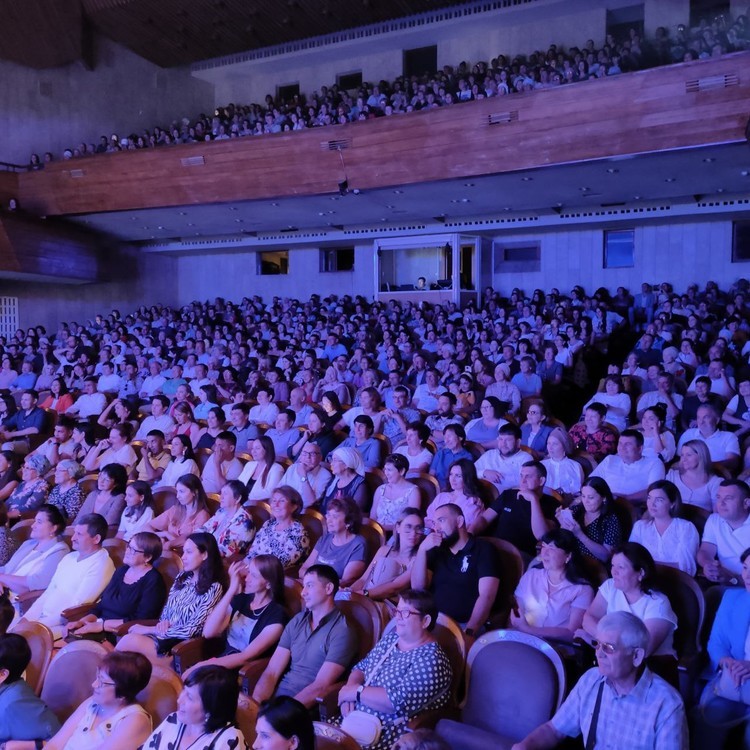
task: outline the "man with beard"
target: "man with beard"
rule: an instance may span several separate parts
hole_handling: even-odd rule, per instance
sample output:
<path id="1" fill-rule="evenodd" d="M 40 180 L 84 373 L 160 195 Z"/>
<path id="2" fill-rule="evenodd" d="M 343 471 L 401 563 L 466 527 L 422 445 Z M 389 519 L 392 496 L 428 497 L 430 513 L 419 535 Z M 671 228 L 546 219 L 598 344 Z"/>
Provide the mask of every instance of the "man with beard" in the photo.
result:
<path id="1" fill-rule="evenodd" d="M 520 480 L 520 470 L 521 466 L 533 460 L 531 455 L 521 450 L 521 430 L 517 425 L 509 423 L 501 426 L 498 432 L 497 449 L 487 450 L 476 462 L 476 469 L 478 477 L 492 482 L 501 493 L 506 490 L 517 487 Z"/>
<path id="2" fill-rule="evenodd" d="M 433 596 L 438 609 L 458 622 L 468 636 L 473 637 L 481 633 L 486 623 L 499 586 L 499 563 L 495 548 L 489 543 L 468 534 L 462 509 L 452 503 L 447 503 L 437 510 L 434 518 L 435 530 L 426 537 L 419 547 L 411 574 L 412 588 L 429 590 Z"/>

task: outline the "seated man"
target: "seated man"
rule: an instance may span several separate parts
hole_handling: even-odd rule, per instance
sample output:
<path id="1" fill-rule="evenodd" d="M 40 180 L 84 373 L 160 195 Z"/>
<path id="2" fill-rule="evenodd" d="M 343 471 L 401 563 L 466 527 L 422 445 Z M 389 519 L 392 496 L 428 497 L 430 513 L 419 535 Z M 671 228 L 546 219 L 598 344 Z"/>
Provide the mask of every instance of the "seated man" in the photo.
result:
<path id="1" fill-rule="evenodd" d="M 56 639 L 62 638 L 62 625 L 61 612 L 67 608 L 95 601 L 109 582 L 114 572 L 114 566 L 108 553 L 102 546 L 103 541 L 107 535 L 108 526 L 105 518 L 95 512 L 82 517 L 75 527 L 72 539 L 73 551 L 64 557 L 60 562 L 47 589 L 31 606 L 24 616 L 24 620 L 41 622 L 51 629 Z"/>
<path id="2" fill-rule="evenodd" d="M 711 582 L 726 585 L 742 585 L 742 566 L 740 558 L 744 550 L 750 547 L 750 488 L 745 482 L 737 480 L 723 480 L 717 491 L 716 512 L 712 513 L 706 521 L 701 544 L 696 557 L 705 577 Z"/>
<path id="3" fill-rule="evenodd" d="M 261 423 L 270 424 L 274 424 L 279 413 L 279 407 L 273 401 L 273 392 L 271 388 L 267 387 L 262 387 L 257 390 L 256 395 L 257 404 L 249 409 L 249 420 L 254 425 Z M 257 428 L 252 436 L 253 439 L 259 435 Z M 239 442 L 238 440 L 238 444 L 245 444 Z"/>
<path id="4" fill-rule="evenodd" d="M 321 499 L 332 478 L 332 474 L 322 464 L 322 452 L 320 446 L 309 441 L 301 449 L 297 462 L 288 467 L 281 481 L 281 485 L 291 486 L 301 494 L 304 508 L 315 506 Z"/>
<path id="5" fill-rule="evenodd" d="M 447 426 L 451 424 L 463 424 L 463 418 L 454 413 L 453 409 L 457 401 L 456 397 L 453 393 L 447 392 L 442 394 L 438 398 L 438 403 L 437 412 L 427 417 L 425 423 L 431 432 L 431 437 L 438 448 L 442 447 L 444 443 L 444 431 Z"/>
<path id="6" fill-rule="evenodd" d="M 535 373 L 536 366 L 533 358 L 528 356 L 523 356 L 520 361 L 520 372 L 512 377 L 511 382 L 520 390 L 521 399 L 541 396 L 542 390 L 542 379 Z"/>
<path id="7" fill-rule="evenodd" d="M 417 409 L 412 408 L 409 404 L 411 399 L 410 391 L 406 386 L 400 385 L 393 388 L 393 406 L 383 411 L 382 431 L 394 447 L 405 439 L 407 427 L 410 423 L 420 420 L 420 415 Z"/>
<path id="8" fill-rule="evenodd" d="M 576 450 L 588 452 L 597 462 L 601 462 L 606 456 L 616 453 L 617 447 L 617 439 L 615 431 L 604 425 L 607 411 L 605 404 L 596 402 L 588 404 L 584 412 L 584 419 L 571 427 L 569 433 Z"/>
<path id="9" fill-rule="evenodd" d="M 694 380 L 695 395 L 688 395 L 684 398 L 680 421 L 683 429 L 689 429 L 697 426 L 697 411 L 700 406 L 707 403 L 713 405 L 719 412 L 724 406 L 723 401 L 720 396 L 710 392 L 710 388 L 711 380 L 706 376 L 700 376 Z"/>
<path id="10" fill-rule="evenodd" d="M 156 395 L 151 400 L 151 414 L 145 417 L 141 423 L 135 437 L 136 439 L 141 440 L 145 439 L 150 432 L 154 430 L 160 431 L 165 437 L 165 439 L 170 438 L 175 428 L 175 423 L 172 417 L 168 413 L 170 403 L 168 398 L 163 395 Z"/>
<path id="11" fill-rule="evenodd" d="M 153 429 L 146 436 L 145 444 L 140 450 L 140 459 L 135 468 L 137 479 L 153 484 L 159 481 L 171 459 L 171 452 L 165 449 L 165 435 L 159 430 Z"/>
<path id="12" fill-rule="evenodd" d="M 467 635 L 474 636 L 481 633 L 488 619 L 499 585 L 500 568 L 496 550 L 490 543 L 472 536 L 466 528 L 462 510 L 452 502 L 438 507 L 434 516 L 435 530 L 430 533 L 420 545 L 411 571 L 411 586 L 415 589 L 427 589 L 432 593 L 438 610 L 448 615 L 458 622 Z"/>
<path id="13" fill-rule="evenodd" d="M 73 429 L 77 424 L 72 418 L 65 415 L 60 415 L 56 424 L 53 430 L 53 436 L 44 441 L 31 455 L 40 455 L 45 457 L 51 466 L 56 466 L 61 460 L 74 458 L 76 446 L 72 439 Z"/>
<path id="14" fill-rule="evenodd" d="M 101 374 L 98 379 L 97 386 L 98 392 L 106 394 L 109 393 L 114 394 L 118 393 L 121 387 L 121 379 L 119 375 L 115 373 L 115 369 L 114 364 L 110 361 L 101 362 Z"/>
<path id="15" fill-rule="evenodd" d="M 254 689 L 252 697 L 257 703 L 279 695 L 290 695 L 310 709 L 315 705 L 317 697 L 341 678 L 352 663 L 357 650 L 356 635 L 335 603 L 334 598 L 339 586 L 339 577 L 331 567 L 326 565 L 312 565 L 304 575 L 302 597 L 306 608 L 294 617 L 285 628 L 278 646 Z"/>
<path id="16" fill-rule="evenodd" d="M 666 424 L 669 429 L 674 431 L 677 426 L 684 398 L 674 390 L 674 377 L 671 373 L 660 371 L 657 381 L 657 390 L 644 393 L 637 402 L 637 416 L 640 421 L 646 409 L 660 403 L 665 406 L 667 419 Z"/>
<path id="17" fill-rule="evenodd" d="M 300 439 L 300 433 L 294 426 L 295 414 L 287 409 L 280 411 L 276 417 L 273 428 L 268 429 L 265 434 L 273 443 L 277 458 L 287 458 L 291 447 Z"/>
<path id="18" fill-rule="evenodd" d="M 649 634 L 644 624 L 630 612 L 614 612 L 603 617 L 598 624 L 596 646 L 598 666 L 585 672 L 552 719 L 536 729 L 522 741 L 514 745 L 512 750 L 544 750 L 556 747 L 567 737 L 586 736 L 586 747 L 617 748 L 666 748 L 683 749 L 688 747 L 687 724 L 683 702 L 677 691 L 645 666 L 645 655 Z"/>
<path id="19" fill-rule="evenodd" d="M 25 638 L 15 633 L 0 634 L 0 742 L 4 743 L 12 740 L 41 741 L 48 740 L 59 730 L 60 724 L 57 718 L 41 699 L 37 697 L 23 678 L 23 674 L 31 661 L 31 650 Z M 37 742 L 36 747 L 43 746 Z"/>
<path id="20" fill-rule="evenodd" d="M 288 409 L 295 413 L 294 427 L 306 427 L 310 413 L 312 412 L 312 406 L 306 402 L 306 394 L 303 388 L 299 387 L 295 387 L 290 392 Z"/>
<path id="21" fill-rule="evenodd" d="M 642 455 L 644 440 L 642 433 L 632 428 L 621 433 L 617 447 L 617 455 L 607 456 L 594 470 L 590 475 L 600 477 L 606 481 L 613 494 L 622 497 L 634 503 L 642 503 L 645 499 L 648 486 L 658 480 L 665 479 L 665 470 L 663 462 L 658 458 L 649 458 Z"/>
<path id="22" fill-rule="evenodd" d="M 29 440 L 31 435 L 40 434 L 45 430 L 45 411 L 37 406 L 38 394 L 35 390 L 26 390 L 21 397 L 21 408 L 14 414 L 6 420 L 0 429 L 0 439 L 3 443 L 2 450 L 12 450 L 16 453 L 23 455 L 28 454 L 30 447 Z"/>
<path id="23" fill-rule="evenodd" d="M 485 452 L 475 463 L 478 478 L 487 480 L 493 483 L 500 492 L 519 486 L 520 470 L 521 466 L 532 461 L 532 456 L 521 449 L 521 430 L 516 424 L 508 423 L 501 426 L 498 432 L 497 448 Z"/>
<path id="24" fill-rule="evenodd" d="M 89 376 L 84 379 L 83 388 L 83 392 L 70 407 L 69 406 L 65 413 L 75 415 L 81 419 L 86 419 L 90 417 L 99 417 L 107 405 L 106 396 L 102 393 L 97 392 L 97 378 Z"/>
<path id="25" fill-rule="evenodd" d="M 430 465 L 429 471 L 437 480 L 441 488 L 446 487 L 450 467 L 455 461 L 465 458 L 473 462 L 474 458 L 464 446 L 466 436 L 464 428 L 461 424 L 449 424 L 444 431 L 444 445 L 435 453 Z"/>
<path id="26" fill-rule="evenodd" d="M 33 371 L 33 362 L 29 360 L 23 360 L 22 365 L 21 372 L 15 380 L 10 385 L 11 392 L 33 389 L 37 380 L 37 375 Z"/>
<path id="27" fill-rule="evenodd" d="M 416 386 L 413 397 L 412 407 L 428 412 L 432 412 L 437 409 L 438 401 L 438 397 L 448 390 L 439 384 L 440 372 L 433 368 L 426 370 L 424 382 Z"/>
<path id="28" fill-rule="evenodd" d="M 231 424 L 229 431 L 236 435 L 236 444 L 242 453 L 247 448 L 249 440 L 254 440 L 261 434 L 255 424 L 251 422 L 249 415 L 251 411 L 250 406 L 243 401 L 232 404 L 229 416 L 229 420 Z M 276 409 L 276 415 L 279 409 Z"/>
<path id="29" fill-rule="evenodd" d="M 547 474 L 546 468 L 541 462 L 533 461 L 521 466 L 519 486 L 505 491 L 478 517 L 470 531 L 478 535 L 483 534 L 488 527 L 492 528 L 492 534 L 513 544 L 530 559 L 536 555 L 537 542 L 549 531 L 556 527 L 555 513 L 559 506 L 558 501 L 543 492 Z"/>
<path id="30" fill-rule="evenodd" d="M 219 493 L 226 482 L 232 479 L 237 479 L 242 472 L 243 464 L 235 457 L 236 445 L 236 437 L 232 432 L 224 431 L 219 433 L 214 442 L 211 456 L 204 466 L 201 476 L 201 480 L 206 493 Z"/>
<path id="31" fill-rule="evenodd" d="M 720 413 L 712 404 L 702 404 L 697 411 L 697 427 L 686 430 L 681 437 L 678 443 L 678 449 L 682 447 L 686 441 L 696 439 L 705 442 L 709 450 L 712 462 L 720 464 L 732 472 L 736 471 L 740 465 L 740 451 L 738 439 L 734 433 L 718 429 Z"/>

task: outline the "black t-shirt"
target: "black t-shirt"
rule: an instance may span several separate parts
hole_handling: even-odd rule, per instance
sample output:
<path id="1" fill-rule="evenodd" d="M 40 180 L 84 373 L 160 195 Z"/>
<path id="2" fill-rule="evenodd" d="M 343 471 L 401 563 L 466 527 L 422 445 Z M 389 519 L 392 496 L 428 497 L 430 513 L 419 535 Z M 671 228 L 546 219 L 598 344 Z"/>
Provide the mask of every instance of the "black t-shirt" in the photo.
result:
<path id="1" fill-rule="evenodd" d="M 431 591 L 438 609 L 460 623 L 464 623 L 469 620 L 479 594 L 478 583 L 481 578 L 489 577 L 500 578 L 500 566 L 496 549 L 489 543 L 472 536 L 464 547 L 454 555 L 447 546 L 441 545 L 427 552 L 427 567 L 432 572 Z"/>
<path id="2" fill-rule="evenodd" d="M 493 526 L 492 534 L 496 537 L 506 540 L 531 557 L 535 557 L 537 541 L 531 529 L 531 504 L 523 498 L 518 498 L 519 489 L 510 489 L 505 491 L 491 504 L 490 509 L 495 512 L 498 516 Z M 547 519 L 555 520 L 555 513 L 558 507 L 557 501 L 549 495 L 542 495 L 541 502 L 542 512 Z"/>
<path id="3" fill-rule="evenodd" d="M 124 578 L 129 566 L 123 565 L 115 571 L 109 583 L 102 593 L 100 601 L 92 612 L 105 620 L 112 619 L 126 621 L 158 618 L 166 601 L 167 591 L 162 576 L 153 568 L 133 584 L 125 584 Z"/>
<path id="4" fill-rule="evenodd" d="M 278 624 L 285 626 L 288 619 L 283 608 L 279 603 L 272 601 L 264 608 L 254 614 L 252 608 L 253 595 L 241 593 L 233 597 L 230 604 L 231 610 L 230 622 L 227 637 L 227 653 L 243 651 L 268 625 Z M 270 656 L 274 649 L 274 645 L 258 658 Z"/>

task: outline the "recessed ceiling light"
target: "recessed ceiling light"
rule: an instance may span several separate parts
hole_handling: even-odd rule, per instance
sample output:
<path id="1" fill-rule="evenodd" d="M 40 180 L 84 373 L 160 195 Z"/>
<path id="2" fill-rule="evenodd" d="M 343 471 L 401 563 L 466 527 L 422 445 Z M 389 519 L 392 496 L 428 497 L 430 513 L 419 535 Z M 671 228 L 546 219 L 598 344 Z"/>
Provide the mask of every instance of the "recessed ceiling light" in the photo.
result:
<path id="1" fill-rule="evenodd" d="M 471 182 L 464 183 L 464 186 L 467 187 L 474 187 L 475 185 L 476 184 L 472 182 Z"/>
<path id="2" fill-rule="evenodd" d="M 715 158 L 713 157 L 707 157 L 703 159 L 704 164 L 705 163 L 711 163 L 715 162 Z"/>
<path id="3" fill-rule="evenodd" d="M 270 206 L 271 205 L 273 207 L 278 207 L 279 205 L 279 203 L 277 202 L 271 202 Z"/>
<path id="4" fill-rule="evenodd" d="M 640 195 L 636 195 L 632 198 L 634 198 L 634 200 L 640 200 L 641 198 L 641 196 Z"/>
<path id="5" fill-rule="evenodd" d="M 157 229 L 160 230 L 164 230 L 165 228 L 166 227 L 159 225 L 161 226 L 157 226 Z"/>
<path id="6" fill-rule="evenodd" d="M 189 227 L 193 227 L 196 225 L 193 223 L 188 223 L 187 226 Z"/>
<path id="7" fill-rule="evenodd" d="M 393 189 L 393 193 L 399 195 L 404 193 L 404 191 L 399 189 L 395 189 L 394 191 Z"/>
<path id="8" fill-rule="evenodd" d="M 147 226 L 143 226 L 144 231 L 145 230 L 147 230 L 150 228 Z"/>
<path id="9" fill-rule="evenodd" d="M 132 221 L 137 221 L 138 219 L 138 217 L 136 216 L 131 216 L 130 219 Z"/>
<path id="10" fill-rule="evenodd" d="M 244 219 L 240 218 L 238 218 L 234 220 L 236 221 L 234 222 L 239 223 L 244 223 Z"/>
<path id="11" fill-rule="evenodd" d="M 527 176 L 521 177 L 522 181 L 528 182 L 533 181 L 533 177 Z"/>
<path id="12" fill-rule="evenodd" d="M 675 182 L 675 178 L 671 177 L 667 178 L 666 177 L 664 181 L 668 183 L 672 183 Z"/>
<path id="13" fill-rule="evenodd" d="M 717 188 L 716 191 L 717 193 L 721 193 L 725 192 L 725 189 L 723 188 Z"/>
<path id="14" fill-rule="evenodd" d="M 579 191 L 584 192 L 590 191 L 590 189 L 591 188 L 583 186 L 585 187 L 578 187 Z"/>
<path id="15" fill-rule="evenodd" d="M 187 212 L 181 211 L 180 210 L 179 215 L 184 216 L 188 215 L 187 214 Z"/>
<path id="16" fill-rule="evenodd" d="M 239 209 L 235 206 L 229 206 L 229 210 L 232 211 L 236 211 Z"/>
<path id="17" fill-rule="evenodd" d="M 619 170 L 615 168 L 609 168 L 605 171 L 610 174 L 615 174 L 619 173 Z"/>
<path id="18" fill-rule="evenodd" d="M 741 176 L 746 177 L 749 175 L 750 175 L 750 171 L 748 170 L 742 170 L 740 173 Z"/>
<path id="19" fill-rule="evenodd" d="M 340 196 L 331 196 L 328 198 L 332 201 L 336 201 L 340 200 Z"/>

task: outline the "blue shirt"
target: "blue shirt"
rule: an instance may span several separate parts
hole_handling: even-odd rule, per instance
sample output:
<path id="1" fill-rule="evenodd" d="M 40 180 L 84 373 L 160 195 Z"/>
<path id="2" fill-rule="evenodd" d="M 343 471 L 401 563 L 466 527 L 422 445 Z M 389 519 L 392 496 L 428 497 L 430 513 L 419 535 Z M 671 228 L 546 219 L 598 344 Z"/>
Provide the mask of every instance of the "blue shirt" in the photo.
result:
<path id="1" fill-rule="evenodd" d="M 37 697 L 25 681 L 20 679 L 8 684 L 0 684 L 0 741 L 49 739 L 59 730 L 60 724 L 57 718 L 41 699 Z"/>
<path id="2" fill-rule="evenodd" d="M 451 465 L 456 461 L 465 458 L 473 462 L 473 458 L 469 451 L 463 448 L 454 453 L 450 449 L 443 447 L 437 451 L 431 463 L 429 472 L 436 477 L 441 488 L 446 485 L 449 470 Z"/>

